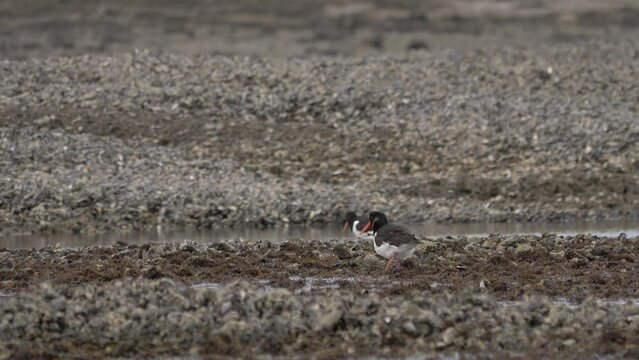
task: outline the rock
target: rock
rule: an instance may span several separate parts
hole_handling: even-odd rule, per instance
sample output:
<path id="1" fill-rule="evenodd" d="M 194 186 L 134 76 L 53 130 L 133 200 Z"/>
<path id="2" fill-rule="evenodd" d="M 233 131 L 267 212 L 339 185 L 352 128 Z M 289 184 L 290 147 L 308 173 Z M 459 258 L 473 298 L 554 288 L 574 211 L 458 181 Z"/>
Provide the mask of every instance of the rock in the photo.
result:
<path id="1" fill-rule="evenodd" d="M 144 278 L 151 279 L 158 279 L 165 276 L 164 275 L 164 274 L 160 272 L 158 268 L 154 266 L 149 266 L 151 267 L 143 268 L 142 271 L 142 275 Z"/>
<path id="2" fill-rule="evenodd" d="M 341 244 L 337 244 L 333 249 L 333 253 L 341 260 L 344 260 L 351 259 L 353 256 L 351 252 L 345 245 Z"/>
<path id="3" fill-rule="evenodd" d="M 313 327 L 314 331 L 332 331 L 337 325 L 341 319 L 343 315 L 343 311 L 337 307 L 332 309 L 328 309 L 327 313 L 320 314 Z"/>
<path id="4" fill-rule="evenodd" d="M 372 254 L 366 254 L 359 262 L 359 264 L 362 268 L 367 269 L 373 269 L 378 268 L 383 266 L 382 258 L 376 255 Z"/>
<path id="5" fill-rule="evenodd" d="M 490 287 L 490 281 L 485 279 L 482 279 L 479 284 L 479 288 L 482 290 L 488 290 Z"/>
<path id="6" fill-rule="evenodd" d="M 449 327 L 443 332 L 441 336 L 441 340 L 437 343 L 437 348 L 442 348 L 447 347 L 451 345 L 455 342 L 457 335 L 455 328 L 451 327 Z"/>
<path id="7" fill-rule="evenodd" d="M 235 248 L 232 245 L 225 242 L 221 242 L 214 244 L 212 247 L 219 251 L 227 253 L 235 252 Z"/>
<path id="8" fill-rule="evenodd" d="M 417 328 L 412 321 L 408 320 L 409 321 L 404 322 L 402 326 L 402 329 L 407 333 L 413 336 L 418 336 L 419 334 L 419 330 L 418 332 Z"/>
<path id="9" fill-rule="evenodd" d="M 416 246 L 415 251 L 425 252 L 429 252 L 431 250 L 437 249 L 438 246 L 436 242 L 429 240 L 425 240 L 423 241 L 422 241 Z"/>
<path id="10" fill-rule="evenodd" d="M 515 252 L 517 254 L 522 254 L 529 253 L 534 251 L 534 249 L 530 244 L 526 243 L 522 243 L 516 247 Z"/>

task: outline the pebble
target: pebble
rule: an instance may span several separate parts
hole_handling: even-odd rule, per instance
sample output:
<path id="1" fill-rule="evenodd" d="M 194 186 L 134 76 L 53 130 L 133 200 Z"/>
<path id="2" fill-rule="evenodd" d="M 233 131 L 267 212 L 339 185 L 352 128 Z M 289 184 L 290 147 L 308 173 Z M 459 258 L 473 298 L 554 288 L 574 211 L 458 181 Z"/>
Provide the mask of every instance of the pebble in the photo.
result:
<path id="1" fill-rule="evenodd" d="M 490 296 L 476 293 L 444 294 L 425 296 L 419 292 L 410 292 L 401 297 L 379 297 L 371 307 L 374 294 L 360 295 L 347 292 L 332 291 L 319 295 L 297 295 L 287 290 L 278 288 L 266 291 L 243 280 L 212 289 L 188 287 L 168 279 L 152 280 L 139 279 L 131 281 L 117 281 L 111 284 L 74 287 L 55 286 L 48 283 L 0 302 L 0 342 L 11 342 L 13 346 L 0 349 L 11 357 L 19 352 L 35 354 L 47 347 L 66 344 L 75 346 L 56 347 L 57 351 L 69 355 L 91 349 L 101 355 L 126 356 L 139 352 L 158 356 L 190 351 L 203 355 L 216 338 L 234 339 L 226 344 L 227 354 L 248 355 L 262 351 L 263 339 L 268 338 L 274 354 L 286 355 L 295 350 L 286 345 L 314 336 L 308 351 L 326 346 L 361 349 L 393 339 L 400 341 L 413 353 L 434 348 L 450 351 L 502 351 L 525 352 L 540 348 L 556 351 L 578 346 L 582 351 L 592 351 L 609 329 L 613 328 L 625 335 L 616 339 L 612 347 L 628 355 L 639 350 L 636 332 L 624 331 L 633 325 L 636 311 L 634 307 L 608 305 L 588 300 L 576 311 L 543 298 L 530 299 L 523 303 L 503 306 Z M 479 327 L 490 331 L 491 336 L 474 337 L 474 332 L 460 331 Z M 101 346 L 106 338 L 114 347 Z M 603 320 L 607 326 L 598 326 Z"/>
<path id="2" fill-rule="evenodd" d="M 533 49 L 503 46 L 489 51 L 415 52 L 407 59 L 370 56 L 363 59 L 272 59 L 205 55 L 193 57 L 138 50 L 120 54 L 51 57 L 3 62 L 0 68 L 0 112 L 6 120 L 0 128 L 0 229 L 3 233 L 34 232 L 66 232 L 89 233 L 187 227 L 212 228 L 237 225 L 322 224 L 341 221 L 347 211 L 385 210 L 394 220 L 410 222 L 557 221 L 639 218 L 636 171 L 639 124 L 633 111 L 639 91 L 635 85 L 637 42 L 622 38 L 607 42 L 596 38 L 579 43 L 555 44 Z M 73 81 L 90 75 L 95 81 Z"/>

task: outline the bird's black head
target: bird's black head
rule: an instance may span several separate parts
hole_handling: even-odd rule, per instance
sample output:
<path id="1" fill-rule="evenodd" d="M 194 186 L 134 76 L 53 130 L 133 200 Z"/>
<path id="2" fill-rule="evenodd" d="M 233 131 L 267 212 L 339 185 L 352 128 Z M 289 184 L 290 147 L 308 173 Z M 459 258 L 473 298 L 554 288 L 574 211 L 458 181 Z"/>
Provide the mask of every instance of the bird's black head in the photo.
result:
<path id="1" fill-rule="evenodd" d="M 388 223 L 387 219 L 384 213 L 375 211 L 374 211 L 369 214 L 369 220 L 372 225 L 373 233 L 377 234 L 377 232 L 380 228 Z"/>
<path id="2" fill-rule="evenodd" d="M 344 229 L 352 228 L 353 223 L 356 221 L 357 217 L 356 213 L 354 212 L 348 212 L 345 217 L 344 223 Z"/>

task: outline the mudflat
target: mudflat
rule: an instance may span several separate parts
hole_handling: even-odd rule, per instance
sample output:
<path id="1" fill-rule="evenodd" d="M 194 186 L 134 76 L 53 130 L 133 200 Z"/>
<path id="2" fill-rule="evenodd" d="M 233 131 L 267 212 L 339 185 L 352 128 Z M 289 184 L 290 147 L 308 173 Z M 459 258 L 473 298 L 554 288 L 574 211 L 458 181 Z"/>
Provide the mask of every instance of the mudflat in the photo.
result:
<path id="1" fill-rule="evenodd" d="M 18 291 L 45 281 L 66 285 L 99 284 L 130 277 L 153 279 L 168 277 L 189 284 L 208 283 L 227 284 L 240 278 L 300 292 L 316 280 L 318 284 L 335 283 L 341 289 L 361 290 L 374 289 L 386 295 L 399 294 L 413 289 L 428 293 L 445 291 L 460 292 L 468 288 L 482 288 L 500 300 L 516 300 L 529 295 L 543 295 L 577 301 L 589 296 L 618 299 L 639 297 L 636 271 L 638 239 L 621 236 L 618 240 L 587 235 L 561 236 L 550 234 L 536 236 L 494 235 L 483 238 L 450 237 L 423 240 L 412 257 L 399 270 L 389 274 L 384 271 L 385 260 L 375 254 L 371 242 L 359 240 L 332 239 L 309 241 L 292 240 L 278 244 L 268 241 L 237 240 L 206 245 L 187 241 L 181 244 L 128 244 L 124 242 L 103 246 L 91 246 L 73 249 L 54 247 L 31 249 L 0 250 L 2 277 L 0 291 Z"/>
<path id="2" fill-rule="evenodd" d="M 639 219 L 639 9 L 633 0 L 497 1 L 251 1 L 37 1 L 4 0 L 0 4 L 0 234 L 91 234 L 134 230 L 330 224 L 341 222 L 346 211 L 384 211 L 393 222 L 510 222 Z M 462 236 L 427 238 L 398 271 L 387 273 L 369 241 L 329 238 L 269 242 L 256 237 L 235 241 L 92 245 L 73 249 L 54 246 L 29 249 L 0 249 L 0 358 L 283 357 L 354 358 L 358 357 L 631 359 L 639 357 L 638 237 L 601 238 L 589 234 L 525 236 L 496 234 L 473 240 Z"/>
<path id="3" fill-rule="evenodd" d="M 575 358 L 597 354 L 615 354 L 616 358 L 630 358 L 637 355 L 639 334 L 639 300 L 637 269 L 638 239 L 612 239 L 581 235 L 565 238 L 550 234 L 542 236 L 491 236 L 479 239 L 453 238 L 424 239 L 413 258 L 407 260 L 399 271 L 385 273 L 385 261 L 374 254 L 369 242 L 352 240 L 272 243 L 267 241 L 223 242 L 207 246 L 196 243 L 95 246 L 75 249 L 51 248 L 0 251 L 0 290 L 21 292 L 0 302 L 0 339 L 8 356 L 162 356 L 178 354 L 244 356 L 271 355 L 336 357 L 369 355 L 384 356 L 429 356 L 436 358 L 452 353 L 472 358 L 485 356 L 516 357 L 546 356 Z"/>

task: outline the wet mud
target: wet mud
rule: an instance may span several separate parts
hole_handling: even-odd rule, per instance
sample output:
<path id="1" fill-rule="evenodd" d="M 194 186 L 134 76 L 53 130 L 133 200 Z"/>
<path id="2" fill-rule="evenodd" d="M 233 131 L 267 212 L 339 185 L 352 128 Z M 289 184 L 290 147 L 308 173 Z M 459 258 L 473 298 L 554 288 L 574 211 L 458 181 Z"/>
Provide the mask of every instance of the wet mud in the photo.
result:
<path id="1" fill-rule="evenodd" d="M 170 278 L 188 284 L 215 283 L 223 285 L 240 279 L 297 292 L 312 294 L 332 287 L 352 291 L 374 290 L 386 295 L 399 294 L 414 290 L 426 293 L 459 292 L 465 289 L 480 289 L 500 300 L 518 300 L 525 296 L 542 295 L 580 301 L 588 297 L 620 299 L 639 297 L 638 257 L 639 243 L 638 238 L 626 239 L 623 235 L 618 239 L 600 238 L 587 235 L 565 237 L 549 234 L 541 236 L 491 236 L 478 239 L 452 238 L 424 239 L 415 252 L 399 269 L 385 273 L 385 260 L 374 253 L 369 243 L 361 240 L 343 240 L 272 243 L 268 241 L 230 242 L 202 245 L 197 243 L 128 245 L 122 242 L 107 246 L 91 246 L 75 249 L 48 247 L 36 249 L 0 250 L 0 291 L 19 291 L 44 281 L 73 286 L 107 283 L 116 280 L 139 277 L 149 279 Z"/>

